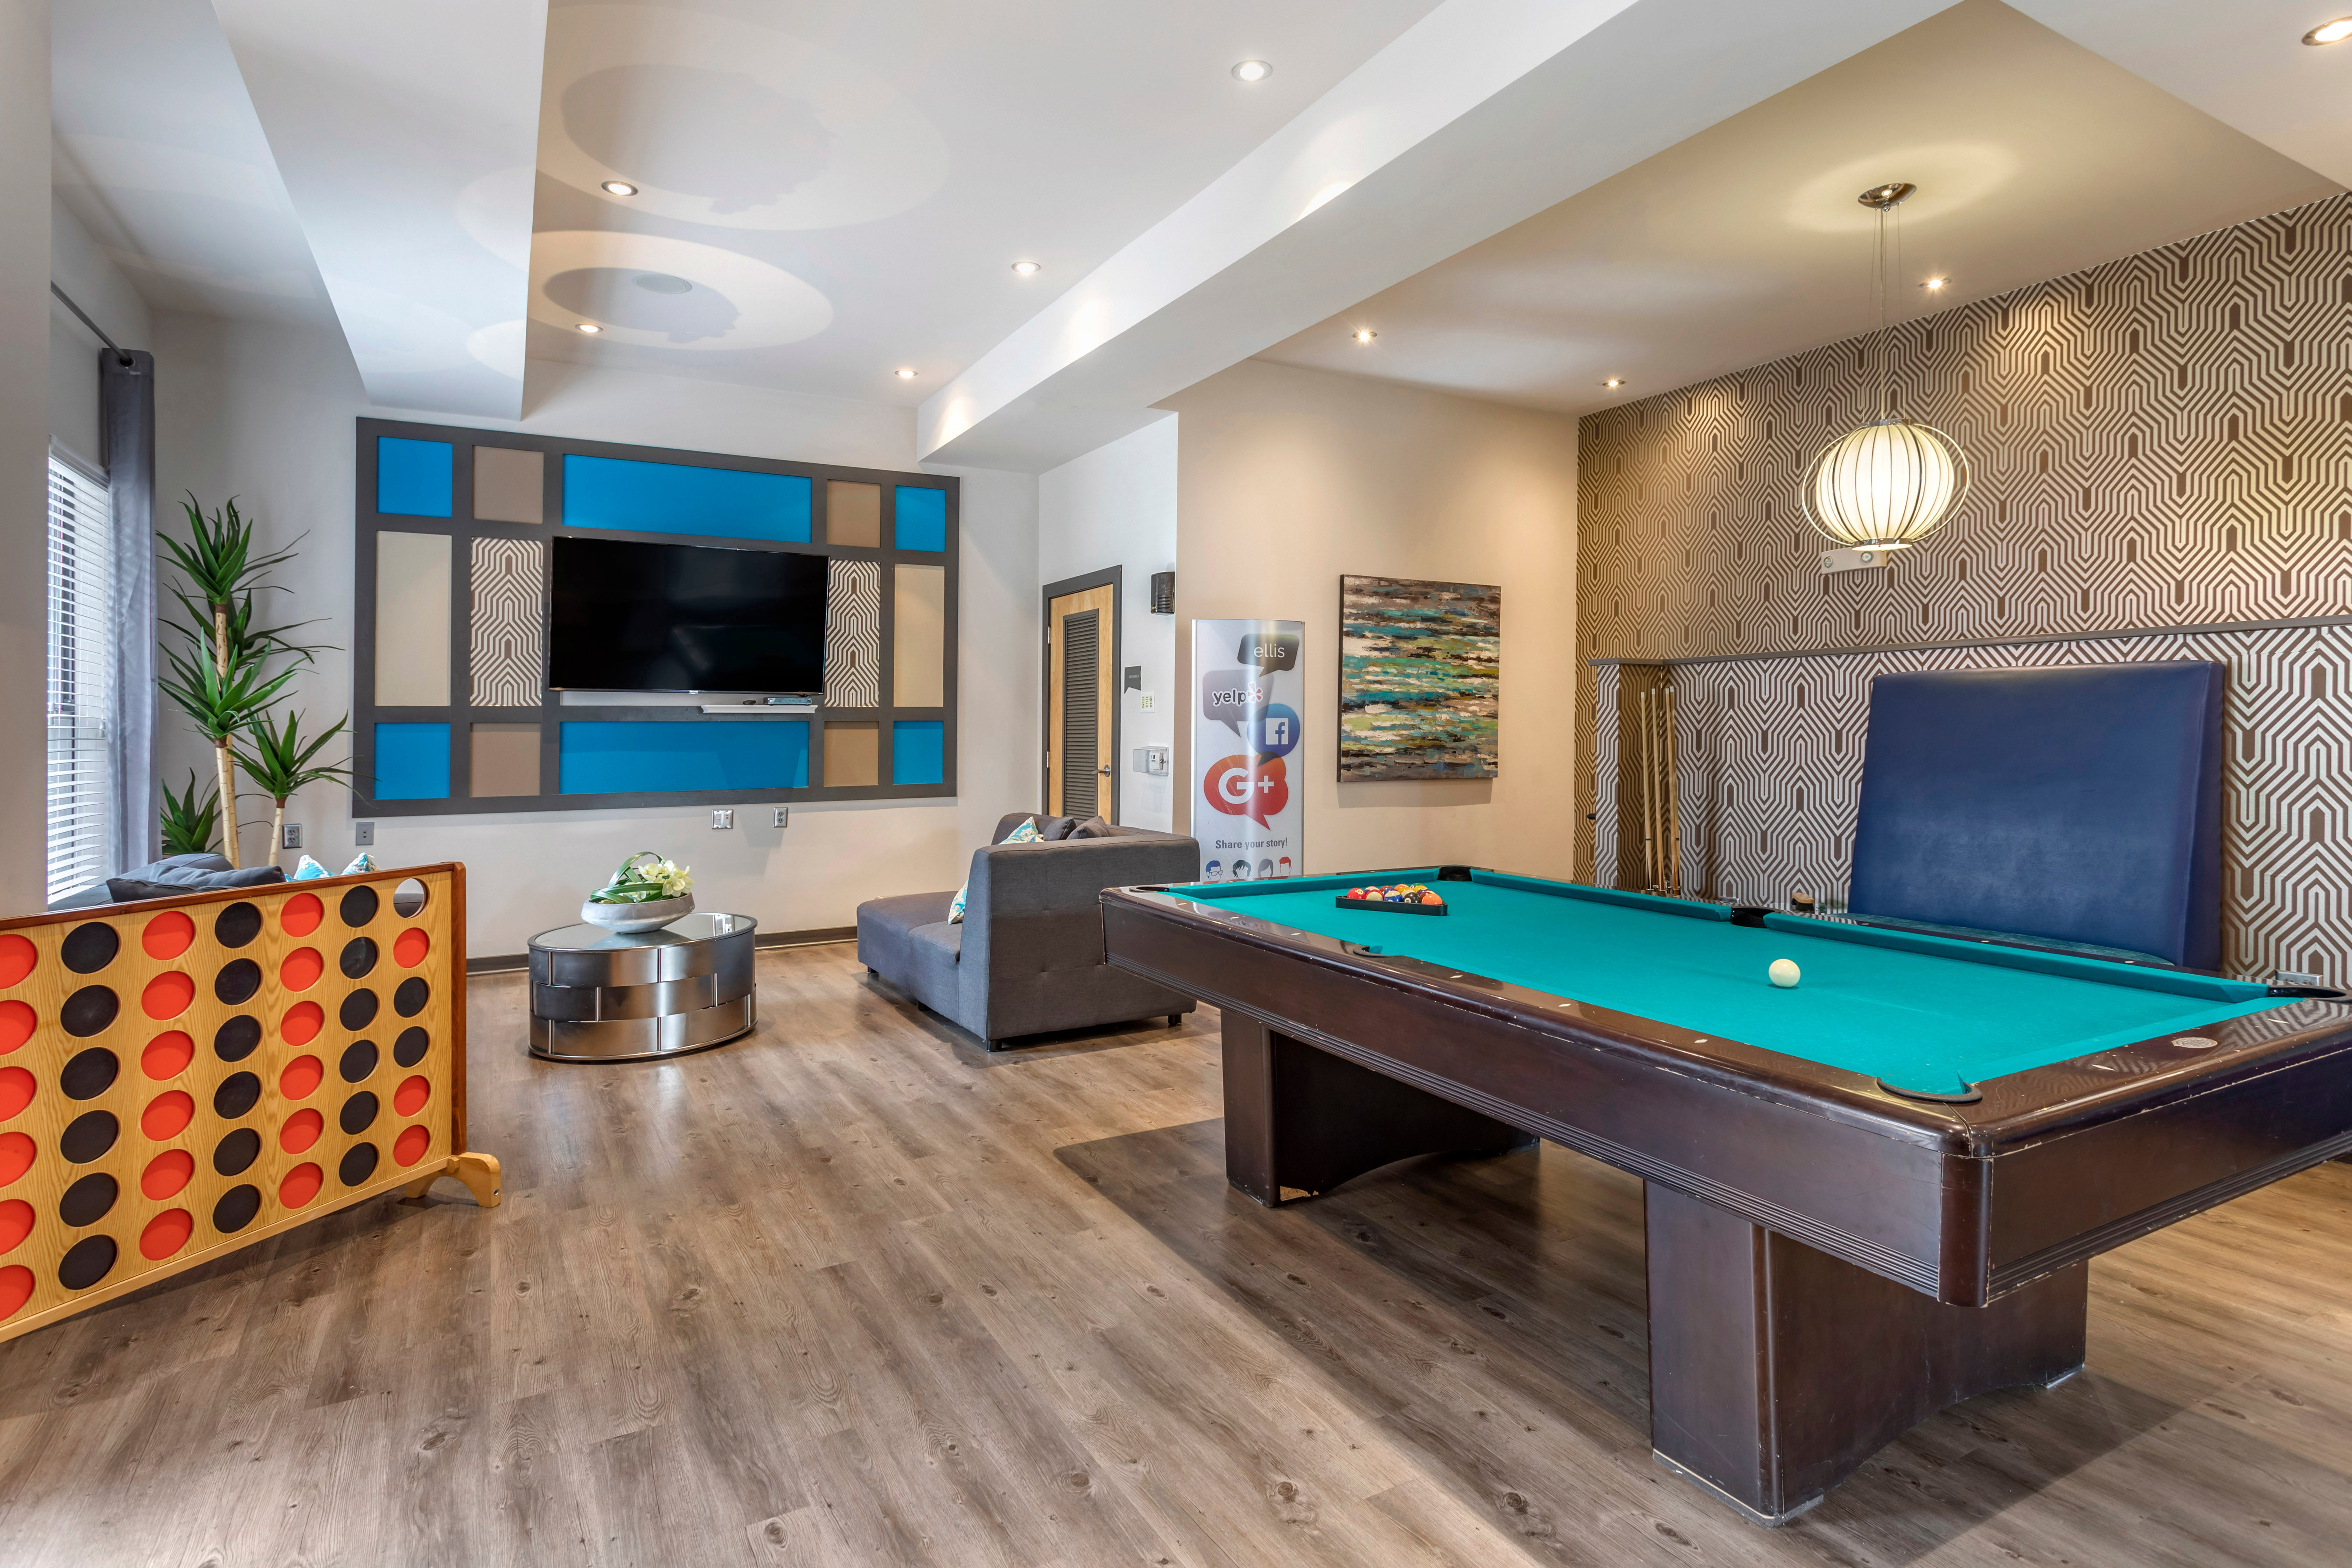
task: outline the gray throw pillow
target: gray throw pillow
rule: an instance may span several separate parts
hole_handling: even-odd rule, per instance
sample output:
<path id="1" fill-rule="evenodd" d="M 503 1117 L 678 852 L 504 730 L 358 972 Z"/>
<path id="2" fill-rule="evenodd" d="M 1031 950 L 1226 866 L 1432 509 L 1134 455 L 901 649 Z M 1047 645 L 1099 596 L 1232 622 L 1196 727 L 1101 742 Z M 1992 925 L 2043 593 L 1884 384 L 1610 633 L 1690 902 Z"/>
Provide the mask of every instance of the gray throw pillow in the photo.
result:
<path id="1" fill-rule="evenodd" d="M 160 866 L 138 868 L 145 876 L 134 875 L 108 879 L 107 886 L 115 901 L 125 902 L 177 897 L 191 893 L 255 887 L 281 883 L 287 879 L 283 869 L 276 866 L 217 870 L 190 866 L 166 867 Z"/>
<path id="2" fill-rule="evenodd" d="M 1087 819 L 1071 829 L 1067 837 L 1073 839 L 1107 838 L 1115 836 L 1111 826 L 1101 816 L 1097 815 Z"/>
<path id="3" fill-rule="evenodd" d="M 1035 819 L 1042 837 L 1046 842 L 1056 842 L 1073 836 L 1076 824 L 1075 819 L 1069 817 L 1040 816 Z"/>

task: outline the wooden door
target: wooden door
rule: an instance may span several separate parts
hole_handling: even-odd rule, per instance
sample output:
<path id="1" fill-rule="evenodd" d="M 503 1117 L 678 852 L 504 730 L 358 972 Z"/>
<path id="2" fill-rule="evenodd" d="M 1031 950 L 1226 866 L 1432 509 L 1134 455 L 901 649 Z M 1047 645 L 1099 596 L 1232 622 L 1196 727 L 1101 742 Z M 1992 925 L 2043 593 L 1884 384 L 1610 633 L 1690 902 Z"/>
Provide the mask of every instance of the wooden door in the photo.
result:
<path id="1" fill-rule="evenodd" d="M 1114 587 L 1105 584 L 1048 601 L 1046 656 L 1048 673 L 1047 814 L 1082 818 L 1108 813 L 1113 759 L 1108 751 L 1115 742 L 1114 626 L 1117 605 Z"/>

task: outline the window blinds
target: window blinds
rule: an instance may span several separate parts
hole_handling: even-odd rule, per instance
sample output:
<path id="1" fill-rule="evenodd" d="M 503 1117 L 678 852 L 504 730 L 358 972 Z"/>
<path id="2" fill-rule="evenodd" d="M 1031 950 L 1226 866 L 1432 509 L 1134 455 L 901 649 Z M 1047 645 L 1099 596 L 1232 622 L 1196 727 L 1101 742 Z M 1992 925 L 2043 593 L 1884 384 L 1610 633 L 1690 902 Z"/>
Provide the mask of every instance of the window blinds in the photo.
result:
<path id="1" fill-rule="evenodd" d="M 114 633 L 110 622 L 113 568 L 107 483 L 53 453 L 48 467 L 47 696 L 47 889 L 52 901 L 91 886 L 110 873 L 113 756 L 108 731 L 115 676 Z"/>

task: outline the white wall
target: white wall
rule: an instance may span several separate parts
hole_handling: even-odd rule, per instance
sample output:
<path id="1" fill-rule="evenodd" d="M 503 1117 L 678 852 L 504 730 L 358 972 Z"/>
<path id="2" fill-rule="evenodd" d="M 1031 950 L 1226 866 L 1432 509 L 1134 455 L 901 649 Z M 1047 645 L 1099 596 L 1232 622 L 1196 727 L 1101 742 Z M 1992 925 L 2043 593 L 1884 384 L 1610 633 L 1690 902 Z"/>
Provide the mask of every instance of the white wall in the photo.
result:
<path id="1" fill-rule="evenodd" d="M 1279 617 L 1306 623 L 1305 762 L 1290 773 L 1305 794 L 1305 870 L 1322 873 L 1454 861 L 1566 878 L 1574 867 L 1574 615 L 1576 424 L 1564 417 L 1353 376 L 1246 361 L 1166 401 L 1180 413 L 1177 665 L 1187 691 L 1192 618 Z M 1339 594 L 1343 574 L 1502 584 L 1500 776 L 1494 779 L 1337 783 Z M 1178 826 L 1190 821 L 1190 723 L 1178 728 Z"/>
<path id="2" fill-rule="evenodd" d="M 1000 814 L 1034 793 L 1036 644 L 1035 479 L 1024 475 L 932 468 L 962 477 L 959 798 L 929 802 L 796 805 L 789 829 L 764 827 L 765 811 L 742 810 L 734 831 L 712 832 L 707 807 L 377 818 L 375 857 L 385 865 L 456 859 L 467 863 L 472 955 L 519 953 L 531 933 L 575 920 L 580 899 L 631 851 L 652 847 L 694 867 L 701 907 L 751 914 L 771 932 L 845 927 L 865 898 L 953 887 Z M 450 420 L 371 407 L 341 338 L 300 330 L 165 315 L 157 320 L 160 490 L 195 489 L 208 510 L 231 493 L 259 518 L 262 537 L 281 547 L 306 531 L 299 560 L 280 571 L 288 617 L 326 616 L 321 639 L 337 645 L 299 684 L 299 703 L 320 723 L 350 710 L 355 416 L 378 415 L 593 439 L 889 468 L 912 468 L 912 411 L 715 383 L 533 361 L 523 421 Z M 289 805 L 314 857 L 336 870 L 354 853 L 349 796 L 339 787 L 313 787 Z M 170 722 L 158 755 L 171 782 L 205 764 L 204 743 Z M 267 804 L 248 800 L 241 816 L 250 823 Z"/>
<path id="3" fill-rule="evenodd" d="M 1142 693 L 1119 690 L 1119 821 L 1128 826 L 1169 830 L 1172 824 L 1172 776 L 1149 777 L 1134 767 L 1137 747 L 1171 744 L 1180 702 L 1175 695 L 1175 616 L 1150 614 L 1150 577 L 1177 565 L 1179 418 L 1173 415 L 1040 476 L 1038 482 L 1038 575 L 1045 584 L 1118 566 L 1122 567 L 1121 664 L 1142 668 Z M 1142 712 L 1141 699 L 1147 693 L 1155 699 L 1154 711 Z"/>
<path id="4" fill-rule="evenodd" d="M 153 321 L 147 304 L 115 263 L 100 251 L 79 220 L 52 195 L 49 277 L 121 347 L 131 350 L 149 348 Z M 103 461 L 100 408 L 100 360 L 104 346 L 60 301 L 50 296 L 49 356 L 47 386 L 49 434 L 71 453 L 92 466 Z"/>
<path id="5" fill-rule="evenodd" d="M 46 785 L 44 696 L 47 397 L 50 200 L 48 5 L 46 0 L 0 0 L 0 666 L 16 673 L 0 686 L 0 755 L 16 759 L 0 772 L 0 910 L 11 914 L 37 913 L 46 907 L 45 842 Z"/>

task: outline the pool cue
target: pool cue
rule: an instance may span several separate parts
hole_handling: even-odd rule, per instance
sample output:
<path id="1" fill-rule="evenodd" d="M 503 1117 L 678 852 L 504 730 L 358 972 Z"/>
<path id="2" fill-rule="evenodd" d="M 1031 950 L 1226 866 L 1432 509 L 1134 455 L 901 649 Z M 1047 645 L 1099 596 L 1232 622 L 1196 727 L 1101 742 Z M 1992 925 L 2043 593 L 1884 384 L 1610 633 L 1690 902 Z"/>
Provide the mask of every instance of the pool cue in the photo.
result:
<path id="1" fill-rule="evenodd" d="M 1640 694 L 1639 710 L 1641 742 L 1640 752 L 1640 771 L 1643 793 L 1645 890 L 1654 890 L 1658 882 L 1654 780 L 1654 752 L 1651 731 L 1651 689 L 1644 686 Z"/>
<path id="2" fill-rule="evenodd" d="M 1676 897 L 1680 896 L 1678 780 L 1676 761 L 1674 689 L 1669 685 L 1664 691 L 1663 719 L 1665 774 L 1665 804 L 1664 816 L 1668 868 L 1668 887 Z"/>

